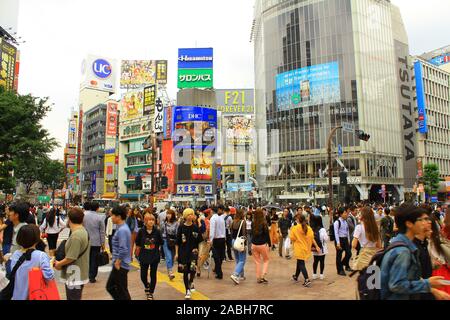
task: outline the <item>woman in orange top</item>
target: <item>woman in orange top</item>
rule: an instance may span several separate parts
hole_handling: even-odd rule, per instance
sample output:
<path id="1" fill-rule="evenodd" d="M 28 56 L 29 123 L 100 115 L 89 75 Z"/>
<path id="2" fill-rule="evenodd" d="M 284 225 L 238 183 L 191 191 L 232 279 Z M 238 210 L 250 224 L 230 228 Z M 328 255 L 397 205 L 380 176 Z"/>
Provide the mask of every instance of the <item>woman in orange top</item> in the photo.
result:
<path id="1" fill-rule="evenodd" d="M 295 275 L 291 276 L 293 281 L 298 282 L 298 277 L 301 271 L 305 279 L 303 287 L 310 287 L 311 285 L 306 267 L 305 262 L 312 257 L 312 246 L 314 245 L 319 255 L 321 251 L 320 248 L 316 242 L 314 238 L 314 234 L 310 226 L 308 226 L 305 216 L 302 214 L 297 214 L 295 218 L 296 224 L 291 231 L 290 238 L 293 245 L 294 251 L 294 255 L 297 260 L 297 266 Z"/>

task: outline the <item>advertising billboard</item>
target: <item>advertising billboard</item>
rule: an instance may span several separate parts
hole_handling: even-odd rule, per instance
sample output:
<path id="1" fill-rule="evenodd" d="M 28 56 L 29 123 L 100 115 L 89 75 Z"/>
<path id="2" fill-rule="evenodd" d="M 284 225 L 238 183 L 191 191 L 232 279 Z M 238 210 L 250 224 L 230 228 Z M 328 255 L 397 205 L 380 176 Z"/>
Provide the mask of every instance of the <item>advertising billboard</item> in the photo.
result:
<path id="1" fill-rule="evenodd" d="M 434 58 L 428 61 L 430 62 L 430 63 L 436 66 L 441 66 L 445 64 L 450 63 L 450 53 L 446 53 L 446 54 L 441 55 Z"/>
<path id="2" fill-rule="evenodd" d="M 178 69 L 213 69 L 213 48 L 180 48 L 178 52 Z"/>
<path id="3" fill-rule="evenodd" d="M 210 152 L 196 152 L 192 155 L 191 172 L 191 180 L 202 180 L 211 181 L 213 178 L 213 166 L 214 158 Z"/>
<path id="4" fill-rule="evenodd" d="M 144 136 L 148 136 L 151 132 L 151 128 L 150 123 L 148 120 L 144 120 L 137 123 L 128 124 L 126 125 L 122 124 L 120 127 L 120 140 L 122 141 L 140 137 Z"/>
<path id="5" fill-rule="evenodd" d="M 69 131 L 68 142 L 69 148 L 75 148 L 78 136 L 77 135 L 77 119 L 71 119 L 69 122 Z"/>
<path id="6" fill-rule="evenodd" d="M 178 69 L 178 89 L 193 88 L 213 88 L 213 69 Z"/>
<path id="7" fill-rule="evenodd" d="M 168 64 L 167 60 L 157 60 L 156 63 L 156 80 L 157 84 L 163 84 L 163 85 L 167 84 L 168 72 Z"/>
<path id="8" fill-rule="evenodd" d="M 423 76 L 422 69 L 422 65 L 420 61 L 417 61 L 414 63 L 414 67 L 416 83 L 417 104 L 418 110 L 418 117 L 419 133 L 424 134 L 428 132 L 427 120 L 426 109 L 426 100 L 425 96 Z"/>
<path id="9" fill-rule="evenodd" d="M 223 114 L 254 114 L 255 109 L 254 106 L 254 89 L 227 89 L 225 90 L 221 89 L 216 91 L 216 100 L 217 110 Z"/>
<path id="10" fill-rule="evenodd" d="M 213 186 L 209 184 L 178 184 L 177 187 L 177 195 L 191 195 L 200 194 L 200 191 L 203 186 L 205 193 L 205 195 L 212 195 L 213 193 Z"/>
<path id="11" fill-rule="evenodd" d="M 143 106 L 144 100 L 143 95 L 144 97 L 143 91 L 132 91 L 126 93 L 123 97 L 121 101 L 122 106 L 121 111 L 121 121 L 133 120 L 134 119 L 139 118 L 143 116 Z"/>
<path id="12" fill-rule="evenodd" d="M 92 55 L 88 55 L 86 59 L 82 62 L 82 69 L 83 81 L 81 87 L 83 88 L 87 88 L 114 93 L 116 89 L 116 84 L 117 64 L 115 60 L 109 59 L 104 58 Z"/>
<path id="13" fill-rule="evenodd" d="M 217 111 L 213 109 L 199 107 L 179 106 L 175 107 L 173 123 L 174 123 L 174 144 L 175 148 L 203 148 L 209 145 L 215 145 L 216 140 L 217 118 Z"/>
<path id="14" fill-rule="evenodd" d="M 0 39 L 0 86 L 2 86 L 8 91 L 14 90 L 16 67 L 16 60 L 17 50 L 15 47 L 4 40 Z"/>
<path id="15" fill-rule="evenodd" d="M 339 70 L 339 62 L 329 63 L 311 66 L 286 72 L 276 76 L 276 102 L 278 110 L 287 110 L 315 105 L 331 103 L 337 103 L 341 101 L 340 91 Z"/>
<path id="16" fill-rule="evenodd" d="M 107 117 L 106 132 L 106 136 L 109 137 L 116 137 L 117 132 L 118 114 L 118 103 L 112 102 L 108 102 L 107 105 Z"/>
<path id="17" fill-rule="evenodd" d="M 162 174 L 168 178 L 168 190 L 170 193 L 174 193 L 175 177 L 175 166 L 173 160 L 173 144 L 171 140 L 164 140 L 162 143 L 162 163 L 161 168 Z"/>
<path id="18" fill-rule="evenodd" d="M 110 154 L 105 154 L 104 161 L 104 196 L 107 197 L 114 197 L 115 193 L 115 163 L 116 157 L 115 153 L 108 153 Z"/>
<path id="19" fill-rule="evenodd" d="M 122 60 L 121 66 L 121 70 L 120 87 L 123 89 L 135 89 L 154 84 L 156 83 L 156 61 L 152 60 Z"/>
<path id="20" fill-rule="evenodd" d="M 147 116 L 153 113 L 155 108 L 156 92 L 156 85 L 151 85 L 145 88 L 144 89 L 144 95 L 143 116 Z"/>
<path id="21" fill-rule="evenodd" d="M 169 106 L 164 109 L 164 131 L 163 136 L 164 134 L 164 139 L 171 139 L 172 135 L 172 127 L 173 123 L 172 122 L 173 116 L 172 111 L 173 113 L 173 109 L 172 106 Z"/>
<path id="22" fill-rule="evenodd" d="M 226 130 L 226 140 L 228 145 L 239 146 L 251 145 L 253 142 L 253 138 L 255 127 L 254 120 L 252 116 L 233 116 L 229 117 L 223 117 L 223 126 Z"/>

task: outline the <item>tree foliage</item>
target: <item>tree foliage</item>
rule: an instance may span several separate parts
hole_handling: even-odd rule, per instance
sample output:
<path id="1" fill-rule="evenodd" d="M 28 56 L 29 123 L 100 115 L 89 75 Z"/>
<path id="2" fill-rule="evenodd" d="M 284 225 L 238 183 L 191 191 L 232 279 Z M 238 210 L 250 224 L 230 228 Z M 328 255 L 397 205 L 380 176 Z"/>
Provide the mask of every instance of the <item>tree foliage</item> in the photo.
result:
<path id="1" fill-rule="evenodd" d="M 423 180 L 424 178 L 425 191 L 428 195 L 432 196 L 437 194 L 439 187 L 440 178 L 439 169 L 438 165 L 434 164 L 426 164 L 424 168 L 424 173 Z"/>
<path id="2" fill-rule="evenodd" d="M 9 175 L 8 171 L 11 165 L 14 169 L 15 178 L 21 179 L 27 186 L 27 191 L 31 188 L 32 184 L 43 179 L 43 169 L 49 165 L 45 162 L 52 161 L 48 158 L 47 154 L 53 151 L 58 144 L 54 138 L 50 137 L 49 132 L 40 124 L 50 110 L 48 103 L 48 99 L 37 98 L 30 95 L 20 95 L 14 92 L 7 91 L 0 85 L 0 177 L 0 189 L 5 188 L 14 182 Z"/>

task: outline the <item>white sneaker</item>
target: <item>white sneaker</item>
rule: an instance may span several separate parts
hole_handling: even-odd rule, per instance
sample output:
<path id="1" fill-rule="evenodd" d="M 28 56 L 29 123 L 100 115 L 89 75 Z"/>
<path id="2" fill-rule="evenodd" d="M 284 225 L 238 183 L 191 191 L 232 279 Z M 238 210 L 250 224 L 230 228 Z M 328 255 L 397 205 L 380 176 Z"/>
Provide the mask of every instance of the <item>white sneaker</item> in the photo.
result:
<path id="1" fill-rule="evenodd" d="M 237 285 L 239 285 L 239 278 L 233 274 L 233 275 L 230 276 L 231 280 Z"/>
<path id="2" fill-rule="evenodd" d="M 318 278 L 316 274 L 313 274 L 312 279 L 313 280 L 317 280 L 317 278 Z"/>
<path id="3" fill-rule="evenodd" d="M 324 280 L 325 278 L 323 274 L 320 275 L 320 280 Z"/>
<path id="4" fill-rule="evenodd" d="M 191 291 L 189 290 L 187 290 L 187 292 L 185 296 L 186 301 L 187 300 L 190 300 L 192 295 L 191 296 Z"/>

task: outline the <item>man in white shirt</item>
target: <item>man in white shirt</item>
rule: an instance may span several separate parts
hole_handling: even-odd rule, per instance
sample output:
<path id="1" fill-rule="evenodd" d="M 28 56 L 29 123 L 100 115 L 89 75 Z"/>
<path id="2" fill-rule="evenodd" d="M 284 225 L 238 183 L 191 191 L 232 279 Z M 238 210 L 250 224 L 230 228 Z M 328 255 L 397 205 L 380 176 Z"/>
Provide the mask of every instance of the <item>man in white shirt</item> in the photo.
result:
<path id="1" fill-rule="evenodd" d="M 214 209 L 214 213 L 210 220 L 210 234 L 208 243 L 211 245 L 212 243 L 214 262 L 215 260 L 215 267 L 216 279 L 223 279 L 222 263 L 225 258 L 226 231 L 225 222 L 223 215 L 225 209 L 223 205 L 219 205 L 218 207 Z"/>

